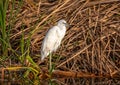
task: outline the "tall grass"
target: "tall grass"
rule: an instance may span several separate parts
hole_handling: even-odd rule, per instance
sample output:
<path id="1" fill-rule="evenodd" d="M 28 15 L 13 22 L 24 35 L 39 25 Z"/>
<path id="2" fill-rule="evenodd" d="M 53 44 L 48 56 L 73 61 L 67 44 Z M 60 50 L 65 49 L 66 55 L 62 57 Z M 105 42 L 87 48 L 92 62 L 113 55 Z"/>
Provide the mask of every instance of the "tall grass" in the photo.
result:
<path id="1" fill-rule="evenodd" d="M 0 35 L 1 33 L 0 38 L 0 42 L 2 49 L 1 47 L 1 52 L 3 53 L 0 53 L 4 56 L 7 56 L 8 54 L 8 48 L 9 44 L 7 43 L 9 43 L 8 34 L 6 30 L 6 21 L 5 23 L 6 19 L 6 12 L 8 5 L 8 0 L 0 0 L 0 33 L 1 31 Z"/>
<path id="2" fill-rule="evenodd" d="M 10 17 L 7 19 L 9 19 L 7 24 L 8 24 L 6 28 L 6 14 L 8 6 L 9 0 L 0 0 L 0 48 L 1 46 L 0 51 L 0 56 L 3 56 L 1 60 L 5 60 L 7 58 L 5 57 L 11 56 L 8 58 L 12 60 L 12 62 L 13 62 L 15 58 L 19 58 L 18 59 L 20 63 L 18 63 L 18 66 L 12 66 L 11 64 L 12 63 L 7 61 L 7 66 L 8 64 L 7 68 L 5 65 L 6 69 L 5 67 L 4 69 L 11 72 L 9 73 L 12 74 L 11 71 L 15 71 L 16 69 L 19 70 L 24 69 L 24 74 L 21 76 L 28 80 L 29 78 L 29 74 L 32 73 L 33 73 L 35 79 L 39 78 L 38 77 L 37 74 L 38 76 L 39 70 L 40 70 L 38 65 L 34 62 L 29 54 L 30 54 L 30 46 L 31 34 L 29 34 L 29 36 L 26 40 L 25 38 L 25 34 L 23 30 L 24 30 L 24 22 L 21 27 L 22 28 L 20 28 L 22 32 L 21 37 L 18 41 L 17 39 L 17 43 L 19 43 L 18 48 L 20 50 L 16 51 L 13 46 L 13 50 L 11 47 L 12 46 L 15 44 L 10 44 L 10 39 L 9 41 L 10 34 L 12 29 L 14 29 L 14 25 L 16 18 L 17 14 L 21 11 L 18 9 L 15 11 L 14 12 L 15 6 L 14 8 L 15 4 L 15 0 L 12 0 L 11 2 L 12 8 L 10 8 L 10 15 L 9 13 Z M 18 6 L 19 4 L 18 8 L 21 8 L 22 6 L 23 0 L 19 1 Z M 9 51 L 9 47 L 11 52 L 8 56 Z M 26 59 L 27 61 L 29 65 L 26 64 Z M 12 79 L 13 76 L 10 75 Z M 22 65 L 22 66 L 20 65 L 21 63 Z M 6 76 L 5 73 L 4 76 Z M 16 74 L 15 74 L 16 76 L 18 75 Z M 1 66 L 3 66 L 2 64 Z M 10 64 L 10 67 L 9 65 Z"/>

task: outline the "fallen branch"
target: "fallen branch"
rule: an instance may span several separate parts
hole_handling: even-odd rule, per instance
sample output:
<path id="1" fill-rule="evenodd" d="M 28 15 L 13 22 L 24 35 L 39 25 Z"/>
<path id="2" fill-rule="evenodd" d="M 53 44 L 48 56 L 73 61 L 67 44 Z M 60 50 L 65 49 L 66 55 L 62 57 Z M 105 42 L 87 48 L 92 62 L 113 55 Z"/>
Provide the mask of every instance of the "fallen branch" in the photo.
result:
<path id="1" fill-rule="evenodd" d="M 107 74 L 103 75 L 104 74 L 97 75 L 93 73 L 87 73 L 79 72 L 69 71 L 65 71 L 55 70 L 52 72 L 52 76 L 51 77 L 53 78 L 70 78 L 68 77 L 77 78 L 119 78 L 120 76 L 119 77 L 119 73 L 120 72 L 116 71 L 111 74 Z M 44 73 L 40 75 L 40 79 L 45 79 L 50 78 L 50 77 L 49 73 L 47 72 L 45 73 Z"/>
<path id="2" fill-rule="evenodd" d="M 54 70 L 52 74 L 53 77 L 58 77 L 58 78 L 62 77 L 66 77 L 79 78 L 81 77 L 86 78 L 111 78 L 112 77 L 113 78 L 120 77 L 119 75 L 115 75 L 119 73 L 118 71 L 114 72 L 114 74 L 113 75 L 109 74 L 101 75 L 96 75 L 92 73 L 88 73 L 78 72 L 70 71 L 66 71 Z"/>
<path id="3" fill-rule="evenodd" d="M 67 71 L 55 70 L 53 71 L 51 77 L 49 74 L 48 70 L 44 68 L 43 70 L 45 71 L 40 75 L 40 79 L 54 78 L 120 78 L 120 72 L 118 71 L 117 70 L 109 74 L 110 73 L 106 74 L 97 74 L 97 75 L 93 73 L 77 72 L 73 71 Z"/>

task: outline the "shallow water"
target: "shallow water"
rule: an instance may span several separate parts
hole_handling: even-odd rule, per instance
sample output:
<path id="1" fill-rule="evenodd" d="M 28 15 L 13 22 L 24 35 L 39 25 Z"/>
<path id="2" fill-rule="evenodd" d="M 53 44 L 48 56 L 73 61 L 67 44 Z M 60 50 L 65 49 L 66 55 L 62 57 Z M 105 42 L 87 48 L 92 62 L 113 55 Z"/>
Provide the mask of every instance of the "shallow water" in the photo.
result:
<path id="1" fill-rule="evenodd" d="M 108 78 L 60 78 L 56 79 L 52 79 L 50 80 L 51 79 L 42 80 L 38 80 L 34 81 L 36 80 L 30 81 L 29 80 L 27 81 L 26 79 L 25 83 L 23 80 L 19 81 L 21 80 L 17 81 L 3 80 L 4 81 L 0 80 L 0 85 L 22 85 L 20 84 L 25 85 L 23 84 L 29 85 L 27 84 L 31 85 L 35 84 L 36 85 L 120 85 L 120 79 L 118 78 L 119 79 L 115 78 L 116 79 Z"/>

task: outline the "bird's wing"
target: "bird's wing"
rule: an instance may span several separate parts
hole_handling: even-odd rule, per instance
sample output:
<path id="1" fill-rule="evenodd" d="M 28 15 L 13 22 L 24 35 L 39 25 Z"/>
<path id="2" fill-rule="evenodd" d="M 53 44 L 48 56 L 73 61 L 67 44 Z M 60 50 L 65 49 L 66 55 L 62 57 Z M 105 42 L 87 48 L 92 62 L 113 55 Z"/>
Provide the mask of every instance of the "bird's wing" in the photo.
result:
<path id="1" fill-rule="evenodd" d="M 51 45 L 51 46 L 54 45 L 58 38 L 57 34 L 56 30 L 57 32 L 57 29 L 60 29 L 56 26 L 55 26 L 51 28 L 47 33 L 45 37 L 46 44 Z"/>
<path id="2" fill-rule="evenodd" d="M 49 54 L 49 53 L 53 52 L 57 41 L 58 36 L 57 38 L 56 30 L 59 28 L 56 26 L 55 26 L 51 28 L 47 33 L 42 43 L 41 51 L 41 55 L 42 57 L 40 58 L 44 58 L 48 56 Z"/>

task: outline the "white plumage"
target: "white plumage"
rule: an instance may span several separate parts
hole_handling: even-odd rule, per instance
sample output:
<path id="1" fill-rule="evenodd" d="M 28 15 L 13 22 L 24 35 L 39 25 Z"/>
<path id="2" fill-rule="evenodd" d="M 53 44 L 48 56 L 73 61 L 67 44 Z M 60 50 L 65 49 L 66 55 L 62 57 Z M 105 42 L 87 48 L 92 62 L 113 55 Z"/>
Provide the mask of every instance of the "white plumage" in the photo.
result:
<path id="1" fill-rule="evenodd" d="M 59 20 L 56 26 L 53 26 L 47 33 L 42 43 L 41 52 L 41 60 L 42 60 L 50 54 L 50 53 L 55 52 L 60 45 L 61 43 L 61 41 L 65 35 L 66 31 L 66 26 L 68 25 L 65 20 L 61 19 L 63 20 Z"/>

